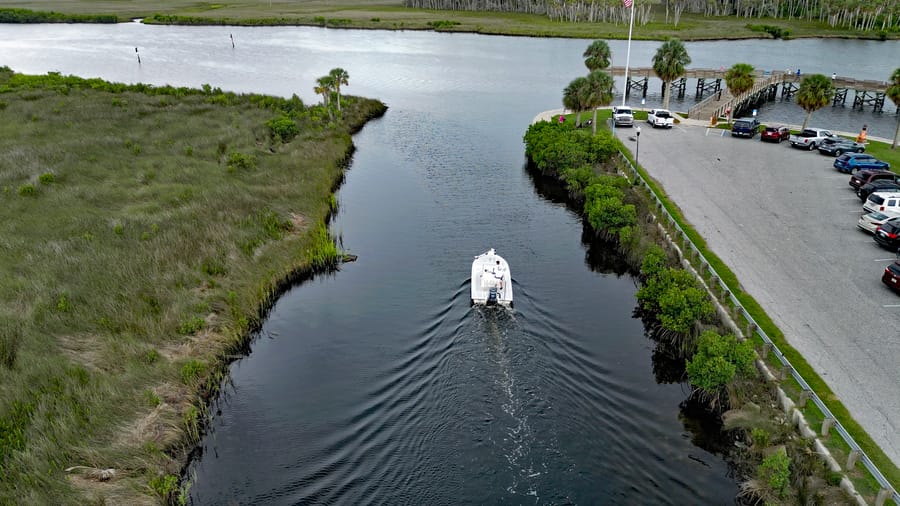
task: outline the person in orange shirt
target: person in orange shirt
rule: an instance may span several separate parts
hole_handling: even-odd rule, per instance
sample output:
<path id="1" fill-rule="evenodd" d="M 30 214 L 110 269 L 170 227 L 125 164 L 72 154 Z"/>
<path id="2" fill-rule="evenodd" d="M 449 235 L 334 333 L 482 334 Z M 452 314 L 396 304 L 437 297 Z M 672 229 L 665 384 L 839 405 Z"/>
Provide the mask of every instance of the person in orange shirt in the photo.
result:
<path id="1" fill-rule="evenodd" d="M 864 125 L 861 131 L 856 139 L 856 142 L 861 143 L 866 143 L 867 131 L 867 125 Z"/>

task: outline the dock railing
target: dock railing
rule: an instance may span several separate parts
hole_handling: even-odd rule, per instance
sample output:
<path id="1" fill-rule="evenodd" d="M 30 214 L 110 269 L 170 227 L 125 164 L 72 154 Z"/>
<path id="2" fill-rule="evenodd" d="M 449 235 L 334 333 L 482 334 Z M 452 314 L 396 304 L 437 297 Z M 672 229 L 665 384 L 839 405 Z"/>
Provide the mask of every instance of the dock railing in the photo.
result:
<path id="1" fill-rule="evenodd" d="M 881 504 L 889 495 L 896 505 L 900 505 L 900 495 L 826 405 L 800 374 L 737 298 L 689 237 L 666 207 L 661 199 L 625 154 L 619 151 L 623 158 L 635 177 L 654 199 L 656 209 L 664 215 L 665 221 L 675 232 L 673 240 L 681 239 L 683 250 L 690 248 L 688 261 L 699 262 L 698 274 L 705 276 L 707 272 L 711 278 L 705 280 L 712 285 L 717 285 L 723 297 L 731 302 L 734 312 L 738 313 L 748 322 L 749 334 L 758 336 L 771 351 L 785 369 L 789 370 L 794 379 L 822 413 L 826 421 L 830 420 L 833 427 L 850 449 L 859 455 L 859 460 L 881 487 L 875 504 Z"/>

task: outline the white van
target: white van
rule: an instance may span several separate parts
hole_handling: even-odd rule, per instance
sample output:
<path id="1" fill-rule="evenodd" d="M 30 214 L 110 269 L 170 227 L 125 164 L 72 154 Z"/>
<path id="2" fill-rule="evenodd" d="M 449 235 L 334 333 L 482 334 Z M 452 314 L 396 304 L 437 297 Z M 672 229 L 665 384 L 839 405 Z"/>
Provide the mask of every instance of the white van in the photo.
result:
<path id="1" fill-rule="evenodd" d="M 900 215 L 900 192 L 874 192 L 868 196 L 867 200 L 863 206 L 863 210 L 869 213 L 874 212 L 880 212 L 884 214 L 895 215 Z"/>

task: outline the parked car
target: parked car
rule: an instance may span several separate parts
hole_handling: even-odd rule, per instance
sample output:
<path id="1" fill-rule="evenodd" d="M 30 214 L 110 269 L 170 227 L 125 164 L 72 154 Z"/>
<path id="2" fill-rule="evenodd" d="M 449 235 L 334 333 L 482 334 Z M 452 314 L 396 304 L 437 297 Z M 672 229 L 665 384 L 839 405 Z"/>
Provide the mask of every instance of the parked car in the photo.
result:
<path id="1" fill-rule="evenodd" d="M 900 220 L 889 220 L 877 228 L 873 236 L 874 240 L 881 246 L 893 251 L 896 251 L 900 245 Z"/>
<path id="2" fill-rule="evenodd" d="M 859 190 L 862 186 L 876 180 L 900 181 L 900 176 L 889 171 L 867 169 L 865 170 L 860 170 L 851 176 L 848 184 L 855 190 Z"/>
<path id="3" fill-rule="evenodd" d="M 823 140 L 822 143 L 817 148 L 820 153 L 833 156 L 839 156 L 845 153 L 849 153 L 853 152 L 858 153 L 862 153 L 865 149 L 865 145 L 851 140 L 838 137 L 833 137 Z"/>
<path id="4" fill-rule="evenodd" d="M 900 293 L 900 260 L 896 260 L 891 264 L 886 267 L 882 277 L 882 282 L 896 292 Z"/>
<path id="5" fill-rule="evenodd" d="M 890 214 L 900 215 L 900 193 L 884 192 L 875 192 L 870 194 L 863 206 L 863 210 L 867 212 L 878 212 Z"/>
<path id="6" fill-rule="evenodd" d="M 876 179 L 859 187 L 856 192 L 861 201 L 865 202 L 869 194 L 878 191 L 896 191 L 900 192 L 900 181 L 896 181 L 890 177 L 886 179 Z"/>
<path id="7" fill-rule="evenodd" d="M 857 225 L 859 228 L 871 234 L 874 234 L 878 227 L 882 225 L 886 222 L 893 219 L 898 219 L 896 215 L 891 215 L 878 212 L 873 212 L 862 215 L 859 219 Z"/>
<path id="8" fill-rule="evenodd" d="M 790 131 L 788 127 L 780 125 L 775 125 L 771 126 L 766 126 L 760 134 L 760 141 L 769 141 L 779 143 L 790 138 Z"/>
<path id="9" fill-rule="evenodd" d="M 744 136 L 751 138 L 759 132 L 760 128 L 760 123 L 758 119 L 754 118 L 740 118 L 735 120 L 732 126 L 731 133 L 732 136 Z"/>
<path id="10" fill-rule="evenodd" d="M 792 147 L 812 150 L 822 143 L 825 139 L 834 137 L 834 135 L 828 130 L 816 128 L 809 128 L 802 130 L 798 135 L 790 135 L 789 140 Z"/>
<path id="11" fill-rule="evenodd" d="M 890 170 L 890 165 L 886 162 L 877 159 L 872 155 L 860 153 L 845 153 L 835 159 L 833 166 L 839 171 L 847 173 L 851 173 L 855 170 L 869 169 Z"/>
<path id="12" fill-rule="evenodd" d="M 634 125 L 634 120 L 633 113 L 631 108 L 626 106 L 613 107 L 613 116 L 614 126 L 626 126 L 630 127 Z"/>
<path id="13" fill-rule="evenodd" d="M 647 121 L 649 123 L 655 128 L 656 127 L 672 128 L 674 124 L 674 117 L 667 109 L 651 109 L 648 114 Z"/>

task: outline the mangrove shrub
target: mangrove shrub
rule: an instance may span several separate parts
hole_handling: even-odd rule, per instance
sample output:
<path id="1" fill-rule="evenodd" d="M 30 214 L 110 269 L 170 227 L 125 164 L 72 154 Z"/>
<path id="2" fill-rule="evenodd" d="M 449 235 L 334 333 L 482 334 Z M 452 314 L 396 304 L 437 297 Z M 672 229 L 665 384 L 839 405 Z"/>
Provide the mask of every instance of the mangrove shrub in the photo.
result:
<path id="1" fill-rule="evenodd" d="M 738 374 L 750 374 L 753 370 L 754 352 L 750 341 L 739 341 L 733 334 L 720 335 L 713 331 L 706 331 L 699 336 L 698 343 L 698 349 L 694 356 L 686 362 L 686 368 L 691 384 L 709 393 L 714 393 L 720 388 L 733 381 Z"/>

